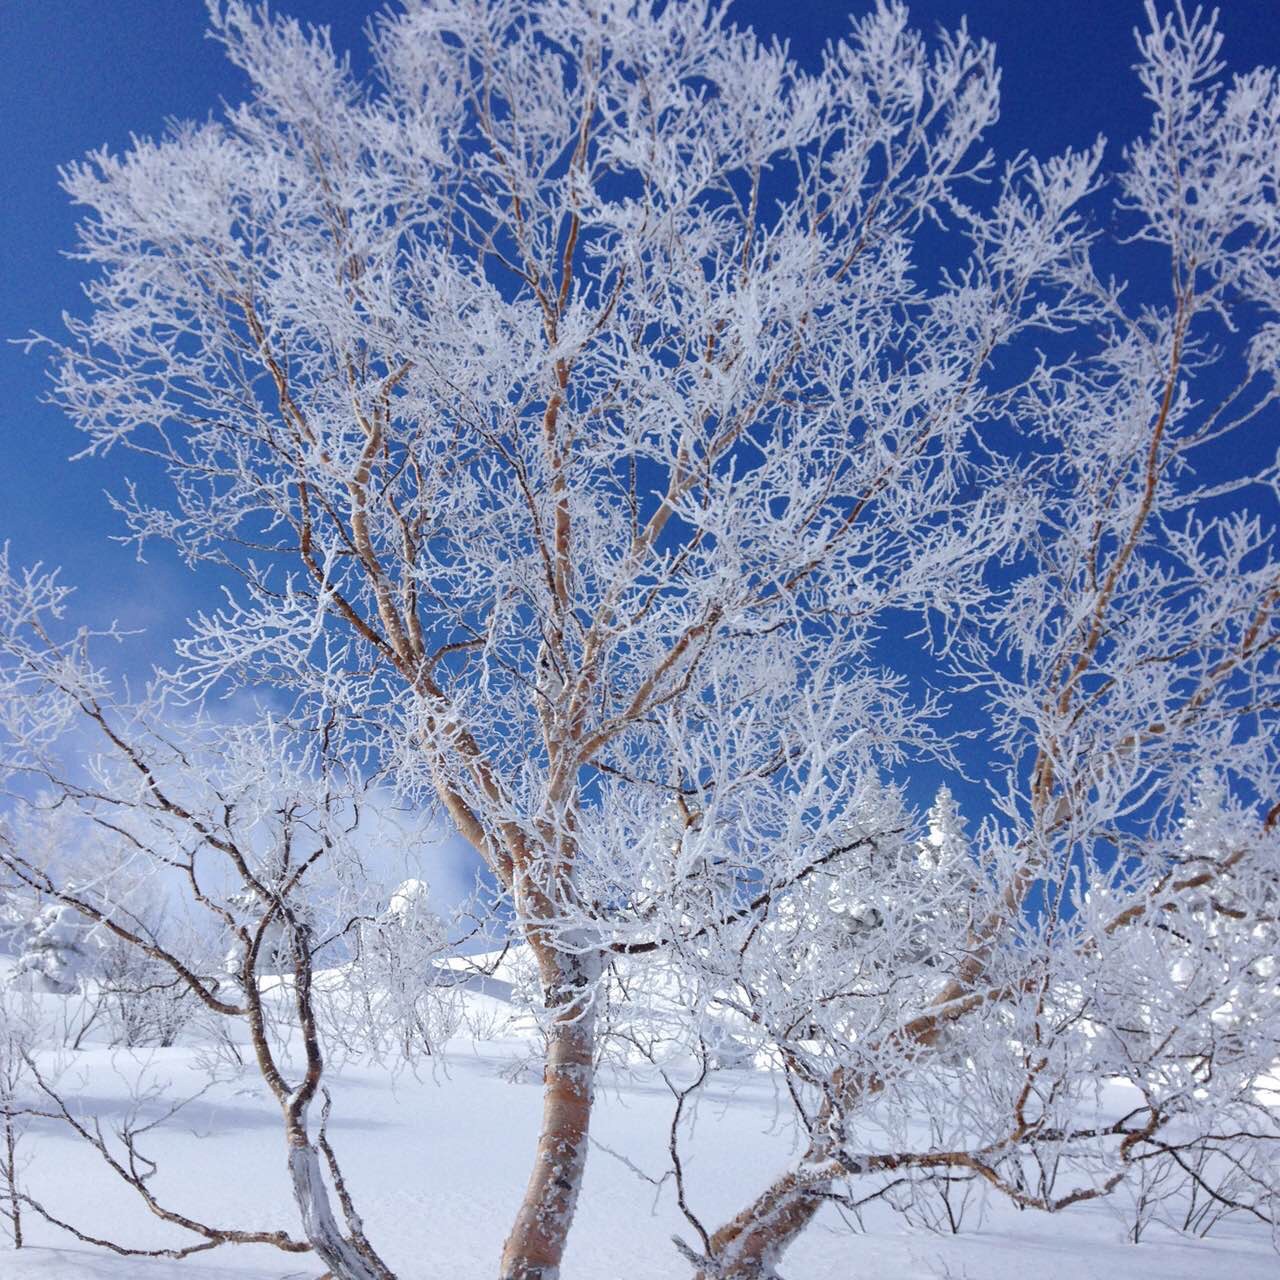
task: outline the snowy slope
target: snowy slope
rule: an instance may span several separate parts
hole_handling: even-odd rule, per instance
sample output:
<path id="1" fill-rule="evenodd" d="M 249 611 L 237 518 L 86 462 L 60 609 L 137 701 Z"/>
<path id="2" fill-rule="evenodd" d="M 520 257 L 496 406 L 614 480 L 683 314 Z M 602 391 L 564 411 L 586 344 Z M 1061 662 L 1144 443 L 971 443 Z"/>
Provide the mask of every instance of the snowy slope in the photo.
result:
<path id="1" fill-rule="evenodd" d="M 329 1080 L 334 1102 L 330 1133 L 374 1243 L 403 1280 L 492 1280 L 505 1227 L 519 1199 L 539 1117 L 540 1093 L 530 1039 L 517 1033 L 524 1018 L 509 1003 L 511 980 L 500 975 L 476 983 L 467 998 L 475 1024 L 498 1028 L 499 1035 L 481 1042 L 457 1038 L 418 1076 L 351 1064 L 332 1070 Z M 1271 1280 L 1279 1266 L 1266 1229 L 1225 1224 L 1208 1241 L 1193 1241 L 1156 1226 L 1138 1247 L 1124 1242 L 1123 1201 L 1086 1205 L 1053 1218 L 991 1199 L 983 1215 L 976 1191 L 959 1236 L 910 1229 L 901 1217 L 873 1205 L 862 1233 L 851 1233 L 833 1211 L 824 1216 L 787 1257 L 782 1273 L 790 1280 L 909 1280 L 916 1276 L 976 1280 L 1072 1280 L 1101 1274 L 1112 1280 Z M 152 1137 L 144 1148 L 159 1161 L 159 1198 L 221 1225 L 296 1228 L 277 1114 L 251 1069 L 217 1085 Z M 690 1197 L 710 1227 L 743 1205 L 793 1149 L 780 1083 L 766 1071 L 741 1071 L 720 1074 L 700 1102 L 689 1152 Z M 669 1242 L 673 1232 L 695 1239 L 677 1209 L 669 1181 L 659 1190 L 606 1151 L 594 1151 L 563 1280 L 685 1280 L 689 1273 Z M 77 1243 L 27 1214 L 28 1249 L 0 1253 L 3 1280 L 249 1280 L 317 1277 L 324 1268 L 310 1259 L 261 1247 L 228 1247 L 184 1261 L 119 1258 Z M 103 1169 L 97 1156 L 54 1121 L 37 1121 L 24 1144 L 27 1186 L 56 1213 L 81 1227 L 143 1248 L 189 1242 L 155 1219 Z M 189 1046 L 136 1056 L 96 1046 L 70 1056 L 60 1083 L 107 1123 L 126 1114 L 138 1069 L 172 1095 L 202 1087 L 201 1049 Z M 659 1177 L 665 1168 L 671 1096 L 652 1070 L 604 1077 L 595 1133 L 601 1145 L 627 1154 L 641 1172 Z"/>

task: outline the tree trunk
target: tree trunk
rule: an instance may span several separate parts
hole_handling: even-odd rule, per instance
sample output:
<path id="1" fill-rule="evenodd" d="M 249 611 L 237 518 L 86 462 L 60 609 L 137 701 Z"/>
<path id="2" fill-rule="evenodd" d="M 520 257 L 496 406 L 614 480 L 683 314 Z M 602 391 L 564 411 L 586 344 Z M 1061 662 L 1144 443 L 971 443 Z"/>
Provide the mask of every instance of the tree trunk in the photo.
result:
<path id="1" fill-rule="evenodd" d="M 786 1250 L 810 1223 L 835 1179 L 830 1174 L 837 1141 L 830 1131 L 831 1108 L 829 1100 L 824 1103 L 815 1120 L 808 1148 L 799 1162 L 773 1182 L 754 1202 L 711 1235 L 709 1253 L 713 1267 L 698 1273 L 697 1280 L 771 1280 Z"/>
<path id="2" fill-rule="evenodd" d="M 835 1117 L 853 1106 L 857 1099 L 880 1093 L 884 1081 L 877 1075 L 851 1077 L 838 1068 L 831 1079 L 831 1090 L 814 1119 L 811 1140 L 802 1159 L 764 1191 L 752 1204 L 715 1232 L 710 1240 L 710 1256 L 714 1267 L 698 1274 L 697 1280 L 770 1280 L 785 1251 L 809 1224 L 838 1176 L 827 1176 L 840 1142 L 831 1129 Z M 953 1014 L 939 1015 L 936 1006 L 953 1005 L 971 986 L 980 971 L 975 968 L 964 975 L 965 986 L 956 978 L 935 998 L 935 1007 L 907 1025 L 902 1042 L 914 1053 L 938 1045 Z M 980 991 L 973 1006 L 955 1006 L 958 1012 L 985 1005 L 992 995 Z M 831 1098 L 839 1098 L 839 1113 Z"/>
<path id="3" fill-rule="evenodd" d="M 10 1203 L 8 1214 L 11 1220 L 12 1234 L 15 1249 L 23 1248 L 24 1242 L 21 1213 L 21 1202 L 18 1184 L 16 1158 L 16 1137 L 12 1106 L 12 1091 L 6 1090 L 4 1110 L 5 1151 L 3 1177 Z"/>
<path id="4" fill-rule="evenodd" d="M 558 1280 L 563 1253 L 576 1207 L 585 1168 L 593 1092 L 596 1010 L 595 993 L 599 964 L 594 958 L 550 953 L 535 945 L 542 973 L 546 1003 L 552 1014 L 544 1062 L 543 1117 L 535 1161 L 521 1206 L 503 1250 L 499 1280 Z"/>
<path id="5" fill-rule="evenodd" d="M 745 1210 L 714 1233 L 711 1240 L 711 1257 L 716 1265 L 715 1271 L 700 1271 L 696 1280 L 770 1280 L 785 1251 L 808 1225 L 822 1203 L 822 1193 L 830 1188 L 830 1181 L 803 1185 L 793 1170 L 777 1180 Z"/>
<path id="6" fill-rule="evenodd" d="M 308 1142 L 291 1139 L 289 1150 L 289 1170 L 296 1203 L 301 1215 L 304 1235 L 334 1280 L 391 1280 L 391 1274 L 374 1259 L 365 1256 L 354 1242 L 344 1236 L 333 1214 L 327 1189 L 324 1184 L 319 1150 Z"/>

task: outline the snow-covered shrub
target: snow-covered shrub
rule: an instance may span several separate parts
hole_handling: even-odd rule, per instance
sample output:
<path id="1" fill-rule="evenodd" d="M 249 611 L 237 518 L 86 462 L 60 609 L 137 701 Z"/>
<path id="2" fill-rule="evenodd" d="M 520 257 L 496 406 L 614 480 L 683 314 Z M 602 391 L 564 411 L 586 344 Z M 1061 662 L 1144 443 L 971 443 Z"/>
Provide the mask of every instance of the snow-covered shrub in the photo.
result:
<path id="1" fill-rule="evenodd" d="M 449 925 L 432 909 L 429 884 L 416 878 L 403 881 L 391 894 L 384 912 L 359 923 L 353 973 L 367 1017 L 365 1031 L 375 1049 L 389 1041 L 408 1063 L 433 1054 L 459 1027 L 463 971 L 450 971 L 444 964 L 451 951 Z"/>
<path id="2" fill-rule="evenodd" d="M 96 975 L 97 996 L 103 1007 L 105 1029 L 111 1043 L 131 1048 L 151 1046 L 171 1047 L 195 1014 L 198 1002 L 187 985 L 166 964 L 140 951 L 137 947 L 108 934 L 100 939 Z"/>

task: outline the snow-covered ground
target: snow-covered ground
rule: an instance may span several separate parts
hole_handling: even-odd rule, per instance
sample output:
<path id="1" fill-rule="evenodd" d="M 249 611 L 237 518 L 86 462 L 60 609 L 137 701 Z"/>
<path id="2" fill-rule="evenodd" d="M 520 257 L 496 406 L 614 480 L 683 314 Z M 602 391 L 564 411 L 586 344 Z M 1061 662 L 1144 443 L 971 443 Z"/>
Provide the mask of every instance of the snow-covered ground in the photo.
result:
<path id="1" fill-rule="evenodd" d="M 349 1064 L 331 1071 L 331 1136 L 374 1243 L 402 1280 L 492 1280 L 505 1228 L 521 1193 L 539 1116 L 540 1093 L 530 1040 L 515 1034 L 501 981 L 467 996 L 478 1021 L 501 1027 L 499 1036 L 482 1041 L 457 1037 L 416 1076 Z M 1018 1210 L 993 1196 L 983 1207 L 975 1191 L 958 1236 L 913 1229 L 897 1214 L 872 1206 L 863 1231 L 853 1233 L 834 1211 L 826 1212 L 788 1255 L 781 1273 L 790 1280 L 905 1280 L 942 1276 L 960 1280 L 1071 1280 L 1099 1276 L 1112 1280 L 1270 1280 L 1280 1268 L 1267 1229 L 1229 1221 L 1202 1242 L 1154 1225 L 1139 1246 L 1125 1243 L 1124 1196 L 1052 1216 Z M 665 1169 L 671 1095 L 653 1072 L 605 1073 L 595 1130 L 596 1140 L 563 1280 L 686 1280 L 690 1272 L 670 1243 L 672 1232 L 695 1238 L 676 1207 L 670 1182 L 657 1189 L 642 1177 Z M 154 1184 L 162 1201 L 222 1226 L 298 1229 L 286 1179 L 279 1115 L 250 1067 L 241 1077 L 217 1084 L 141 1145 L 160 1165 Z M 767 1071 L 722 1072 L 703 1096 L 696 1116 L 688 1169 L 691 1200 L 710 1227 L 738 1209 L 786 1160 L 794 1139 L 777 1081 Z M 27 1248 L 0 1252 L 0 1276 L 7 1280 L 280 1280 L 319 1276 L 324 1267 L 304 1255 L 287 1255 L 265 1247 L 227 1247 L 182 1261 L 119 1257 L 78 1243 L 26 1214 Z M 96 1154 L 55 1121 L 35 1121 L 21 1148 L 30 1192 L 82 1229 L 142 1248 L 191 1242 L 147 1213 L 134 1194 L 111 1177 Z M 66 1058 L 61 1089 L 109 1125 L 126 1115 L 139 1066 L 171 1096 L 198 1091 L 206 1080 L 199 1049 L 187 1046 L 132 1055 L 96 1045 Z M 625 1152 L 635 1170 L 607 1152 Z"/>

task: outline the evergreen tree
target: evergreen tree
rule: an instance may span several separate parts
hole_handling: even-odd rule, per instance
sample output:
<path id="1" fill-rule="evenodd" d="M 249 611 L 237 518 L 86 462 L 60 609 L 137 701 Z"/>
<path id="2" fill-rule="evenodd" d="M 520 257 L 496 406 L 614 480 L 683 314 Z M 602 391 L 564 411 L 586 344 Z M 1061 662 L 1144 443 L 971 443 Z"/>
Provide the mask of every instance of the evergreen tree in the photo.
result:
<path id="1" fill-rule="evenodd" d="M 81 914 L 68 906 L 53 902 L 40 909 L 19 932 L 19 952 L 14 971 L 14 981 L 35 991 L 65 995 L 77 991 L 92 971 L 94 946 L 91 940 L 91 927 Z"/>

